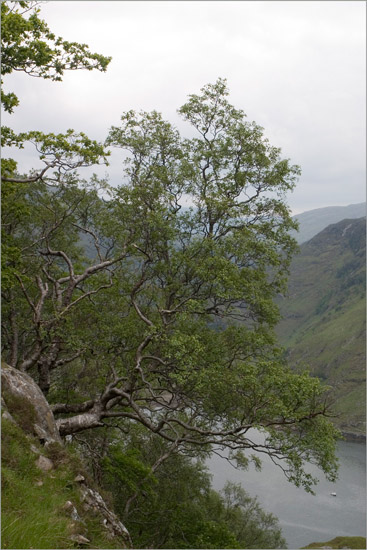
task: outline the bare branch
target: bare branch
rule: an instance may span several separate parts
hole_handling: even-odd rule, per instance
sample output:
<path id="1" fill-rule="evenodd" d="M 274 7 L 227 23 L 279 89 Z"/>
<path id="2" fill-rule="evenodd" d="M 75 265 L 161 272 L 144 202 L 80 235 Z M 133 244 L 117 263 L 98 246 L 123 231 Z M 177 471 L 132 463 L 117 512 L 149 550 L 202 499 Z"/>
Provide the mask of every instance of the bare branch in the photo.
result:
<path id="1" fill-rule="evenodd" d="M 153 324 L 141 311 L 135 300 L 133 298 L 132 302 L 135 309 L 138 315 L 147 325 L 151 327 L 154 326 Z"/>
<path id="2" fill-rule="evenodd" d="M 47 163 L 46 167 L 37 174 L 33 176 L 31 176 L 24 178 L 12 178 L 5 176 L 1 176 L 1 180 L 4 182 L 15 183 L 33 183 L 42 179 L 45 173 L 51 168 L 55 166 L 55 163 Z"/>
<path id="3" fill-rule="evenodd" d="M 100 245 L 99 240 L 96 234 L 91 230 L 81 226 L 75 223 L 72 223 L 73 226 L 82 231 L 92 236 L 94 240 L 94 244 L 97 251 L 98 256 L 101 263 L 103 261 L 100 249 Z"/>
<path id="4" fill-rule="evenodd" d="M 74 280 L 74 269 L 72 263 L 70 259 L 65 252 L 61 251 L 62 250 L 54 251 L 56 250 L 51 250 L 49 246 L 48 247 L 47 252 L 40 251 L 41 255 L 45 256 L 49 255 L 62 257 L 65 261 L 67 263 L 70 276 L 69 276 L 68 280 L 70 279 Z"/>
<path id="5" fill-rule="evenodd" d="M 86 292 L 86 293 L 79 297 L 75 300 L 67 305 L 64 309 L 64 310 L 59 313 L 59 317 L 61 317 L 67 313 L 71 308 L 84 299 L 98 293 L 99 292 L 103 289 L 110 288 L 113 284 L 112 279 L 109 284 L 101 285 L 96 289 L 91 291 Z"/>
<path id="6" fill-rule="evenodd" d="M 78 358 L 85 350 L 84 349 L 78 351 L 73 355 L 69 357 L 58 360 L 55 363 L 52 367 L 52 369 L 54 369 L 71 362 Z"/>
<path id="7" fill-rule="evenodd" d="M 27 301 L 34 313 L 34 316 L 36 316 L 36 307 L 30 298 L 22 280 L 20 276 L 16 273 L 14 274 L 20 285 L 23 293 Z"/>
<path id="8" fill-rule="evenodd" d="M 44 350 L 39 341 L 37 341 L 34 347 L 32 354 L 22 361 L 18 369 L 24 372 L 30 369 L 37 362 L 41 355 Z"/>
<path id="9" fill-rule="evenodd" d="M 82 413 L 90 410 L 95 404 L 95 400 L 89 400 L 82 403 L 76 404 L 70 404 L 58 403 L 51 406 L 51 411 L 52 409 L 53 414 L 64 413 Z"/>

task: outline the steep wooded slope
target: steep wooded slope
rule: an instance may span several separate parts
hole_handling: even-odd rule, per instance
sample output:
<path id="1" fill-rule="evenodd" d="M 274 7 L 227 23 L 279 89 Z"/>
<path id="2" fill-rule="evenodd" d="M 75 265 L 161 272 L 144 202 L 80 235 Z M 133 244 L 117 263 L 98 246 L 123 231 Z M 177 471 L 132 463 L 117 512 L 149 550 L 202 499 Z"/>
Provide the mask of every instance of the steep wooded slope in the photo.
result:
<path id="1" fill-rule="evenodd" d="M 1 429 L 2 487 L 2 548 L 78 548 L 82 547 L 103 548 L 130 548 L 131 544 L 129 533 L 104 499 L 94 486 L 92 480 L 75 448 L 64 445 L 59 435 L 51 409 L 39 388 L 29 376 L 3 363 L 1 373 L 2 406 Z"/>
<path id="2" fill-rule="evenodd" d="M 314 374 L 335 388 L 336 403 L 335 408 L 339 415 L 336 421 L 343 431 L 358 434 L 364 433 L 365 428 L 365 235 L 365 218 L 354 220 L 347 219 L 329 226 L 308 242 L 302 245 L 292 264 L 289 285 L 289 296 L 279 301 L 283 319 L 280 323 L 277 330 L 281 343 L 286 347 L 289 360 L 292 365 L 308 364 Z"/>

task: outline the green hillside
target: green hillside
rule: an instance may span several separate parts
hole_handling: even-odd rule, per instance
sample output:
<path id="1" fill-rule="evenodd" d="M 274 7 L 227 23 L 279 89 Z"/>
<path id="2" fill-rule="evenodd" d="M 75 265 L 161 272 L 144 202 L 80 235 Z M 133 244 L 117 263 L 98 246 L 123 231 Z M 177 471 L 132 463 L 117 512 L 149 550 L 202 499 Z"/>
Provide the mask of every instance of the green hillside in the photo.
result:
<path id="1" fill-rule="evenodd" d="M 311 240 L 300 247 L 300 252 L 293 261 L 289 283 L 289 295 L 279 302 L 283 318 L 277 330 L 281 342 L 286 348 L 290 363 L 295 366 L 309 365 L 312 372 L 334 388 L 336 400 L 335 409 L 338 414 L 336 422 L 343 431 L 357 435 L 365 433 L 365 218 L 354 220 L 346 220 L 329 226 Z"/>
<path id="2" fill-rule="evenodd" d="M 309 549 L 318 549 L 322 548 L 339 549 L 343 549 L 347 548 L 352 549 L 366 549 L 366 537 L 351 537 L 345 536 L 347 537 L 337 537 L 329 541 L 325 542 L 318 542 L 314 543 L 302 548 Z"/>

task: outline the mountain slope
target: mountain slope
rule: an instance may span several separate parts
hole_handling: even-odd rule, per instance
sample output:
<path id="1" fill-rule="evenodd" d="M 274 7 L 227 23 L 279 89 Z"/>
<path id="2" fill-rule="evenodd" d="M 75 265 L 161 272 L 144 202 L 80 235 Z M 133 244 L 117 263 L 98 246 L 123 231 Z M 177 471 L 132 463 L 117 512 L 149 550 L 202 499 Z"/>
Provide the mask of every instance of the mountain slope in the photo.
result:
<path id="1" fill-rule="evenodd" d="M 312 372 L 334 388 L 336 398 L 335 409 L 340 416 L 335 421 L 343 431 L 356 434 L 364 433 L 365 427 L 365 234 L 365 217 L 355 220 L 345 220 L 329 226 L 308 242 L 302 245 L 292 264 L 289 282 L 289 296 L 280 301 L 280 307 L 283 318 L 278 327 L 277 332 L 280 340 L 287 350 L 288 357 L 292 365 L 308 365 Z"/>
<path id="2" fill-rule="evenodd" d="M 366 215 L 366 203 L 359 203 L 346 206 L 333 206 L 311 210 L 293 217 L 299 222 L 299 232 L 292 232 L 292 234 L 296 239 L 299 244 L 306 242 L 312 238 L 328 226 L 339 222 L 345 219 L 354 219 L 362 217 Z"/>

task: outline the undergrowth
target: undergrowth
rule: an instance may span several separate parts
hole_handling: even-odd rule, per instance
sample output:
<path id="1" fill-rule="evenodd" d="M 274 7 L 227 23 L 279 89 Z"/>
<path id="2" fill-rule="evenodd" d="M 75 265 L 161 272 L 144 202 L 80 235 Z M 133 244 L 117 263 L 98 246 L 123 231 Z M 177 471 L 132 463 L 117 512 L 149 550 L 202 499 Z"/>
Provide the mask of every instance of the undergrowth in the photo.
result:
<path id="1" fill-rule="evenodd" d="M 81 459 L 58 444 L 52 445 L 46 450 L 40 447 L 40 451 L 53 461 L 55 468 L 46 473 L 40 470 L 36 465 L 37 454 L 30 449 L 31 444 L 38 446 L 35 439 L 27 437 L 18 426 L 6 419 L 2 419 L 2 549 L 65 549 L 79 547 L 69 537 L 74 534 L 84 535 L 91 541 L 87 548 L 121 548 L 117 541 L 111 542 L 107 537 L 101 524 L 101 518 L 85 512 L 81 506 L 80 493 L 74 480 L 76 474 L 81 472 Z M 65 503 L 69 500 L 74 504 L 83 522 L 73 522 L 68 512 L 64 510 Z"/>

